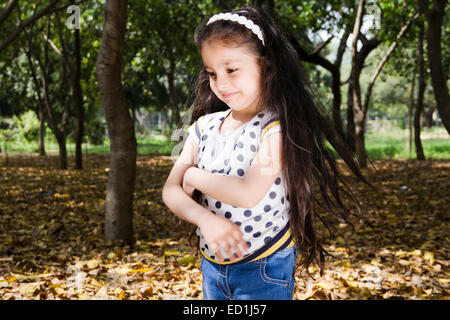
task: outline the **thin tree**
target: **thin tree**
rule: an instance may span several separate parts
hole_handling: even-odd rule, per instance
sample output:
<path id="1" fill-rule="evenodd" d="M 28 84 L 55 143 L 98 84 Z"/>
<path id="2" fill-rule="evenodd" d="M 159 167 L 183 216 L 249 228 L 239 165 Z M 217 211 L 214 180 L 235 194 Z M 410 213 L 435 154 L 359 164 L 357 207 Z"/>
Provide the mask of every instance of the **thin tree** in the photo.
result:
<path id="1" fill-rule="evenodd" d="M 332 36 L 317 46 L 312 52 L 308 53 L 300 44 L 294 36 L 288 34 L 288 39 L 302 60 L 319 65 L 326 69 L 330 72 L 332 77 L 331 84 L 333 95 L 333 101 L 332 116 L 334 125 L 337 133 L 343 138 L 345 138 L 340 110 L 341 100 L 341 93 L 340 68 L 345 49 L 345 44 L 350 33 L 346 30 L 342 38 L 341 38 L 335 62 L 333 63 L 320 55 L 320 51 L 332 40 Z"/>
<path id="2" fill-rule="evenodd" d="M 357 48 L 357 40 L 361 39 L 364 45 L 360 52 L 363 52 L 364 46 L 370 47 L 372 50 L 376 46 L 366 46 L 375 39 L 367 40 L 366 38 L 360 31 L 364 7 L 364 0 L 359 3 L 353 35 L 354 37 L 352 43 L 352 65 L 351 78 L 349 90 L 351 90 L 351 100 L 354 119 L 355 137 L 356 138 L 355 145 L 358 162 L 361 167 L 366 167 L 366 155 L 364 133 L 364 128 L 369 107 L 372 90 L 376 80 L 382 69 L 398 45 L 399 41 L 409 28 L 413 21 L 417 19 L 421 14 L 418 12 L 414 12 L 405 25 L 402 26 L 396 37 L 396 39 L 389 47 L 386 53 L 379 62 L 374 72 L 369 81 L 369 83 L 363 100 L 361 96 L 361 90 L 359 81 L 360 75 L 362 69 L 361 56 L 365 57 L 368 55 L 358 55 Z"/>
<path id="3" fill-rule="evenodd" d="M 423 19 L 420 19 L 419 24 L 418 52 L 417 60 L 419 80 L 419 84 L 417 100 L 416 108 L 414 118 L 414 127 L 415 143 L 417 159 L 420 160 L 425 160 L 425 157 L 420 137 L 421 121 L 421 116 L 423 112 L 423 101 L 425 89 L 425 76 L 424 63 L 423 50 L 424 30 L 424 26 Z"/>
<path id="4" fill-rule="evenodd" d="M 414 97 L 415 91 L 415 87 L 417 68 L 417 64 L 416 62 L 412 73 L 412 75 L 411 88 L 409 100 L 408 111 L 408 129 L 409 135 L 408 137 L 407 148 L 410 154 L 412 149 L 413 129 L 413 112 L 415 108 L 415 101 Z"/>
<path id="5" fill-rule="evenodd" d="M 447 3 L 447 0 L 433 0 L 431 9 L 429 6 L 429 1 L 425 0 L 419 0 L 420 9 L 424 12 L 427 22 L 427 40 L 428 62 L 430 69 L 431 80 L 436 101 L 436 106 L 440 117 L 446 130 L 450 135 L 450 94 L 447 86 L 448 76 L 448 71 L 443 67 L 442 58 L 441 35 L 441 31 L 445 13 L 445 7 Z"/>
<path id="6" fill-rule="evenodd" d="M 352 97 L 353 115 L 355 123 L 356 148 L 358 162 L 361 167 L 366 167 L 366 155 L 364 151 L 364 113 L 362 108 L 361 95 L 361 91 L 359 79 L 360 73 L 360 67 L 358 63 L 358 54 L 357 45 L 360 33 L 364 11 L 365 0 L 360 0 L 358 5 L 356 17 L 353 32 L 353 36 L 351 48 L 351 58 L 352 56 L 350 81 L 352 93 Z"/>

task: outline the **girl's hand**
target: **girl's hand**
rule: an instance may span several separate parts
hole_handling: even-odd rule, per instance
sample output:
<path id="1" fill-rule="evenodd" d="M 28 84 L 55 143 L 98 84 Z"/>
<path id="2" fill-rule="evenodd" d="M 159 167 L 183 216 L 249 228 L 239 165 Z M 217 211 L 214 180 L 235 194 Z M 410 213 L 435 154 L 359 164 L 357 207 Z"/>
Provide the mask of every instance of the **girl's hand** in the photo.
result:
<path id="1" fill-rule="evenodd" d="M 244 251 L 245 251 L 249 248 L 243 238 L 242 232 L 238 226 L 227 219 L 213 214 L 210 214 L 202 220 L 198 226 L 209 247 L 219 259 L 224 260 L 220 252 L 221 248 L 228 256 L 232 260 L 243 257 L 243 253 L 238 246 L 239 243 Z M 235 254 L 232 253 L 231 249 L 234 249 Z"/>
<path id="2" fill-rule="evenodd" d="M 182 186 L 184 191 L 185 191 L 191 198 L 195 189 L 189 182 L 189 175 L 186 175 L 190 168 L 185 172 L 183 179 L 183 183 Z"/>

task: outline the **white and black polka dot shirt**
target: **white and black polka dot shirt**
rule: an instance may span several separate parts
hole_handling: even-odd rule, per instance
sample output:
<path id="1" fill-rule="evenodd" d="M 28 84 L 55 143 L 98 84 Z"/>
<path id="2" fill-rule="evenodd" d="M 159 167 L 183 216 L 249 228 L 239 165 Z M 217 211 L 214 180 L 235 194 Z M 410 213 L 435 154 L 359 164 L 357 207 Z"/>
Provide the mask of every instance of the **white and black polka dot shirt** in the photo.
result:
<path id="1" fill-rule="evenodd" d="M 199 168 L 214 173 L 245 178 L 246 175 L 264 137 L 281 130 L 278 117 L 266 111 L 259 112 L 253 119 L 233 131 L 219 133 L 219 128 L 225 118 L 232 109 L 204 115 L 188 128 L 188 132 L 198 144 L 199 150 L 197 161 Z M 286 198 L 286 191 L 285 182 L 281 172 L 261 201 L 252 208 L 240 208 L 219 201 L 206 194 L 202 194 L 201 204 L 216 214 L 227 218 L 240 227 L 249 248 L 245 254 L 244 258 L 233 263 L 242 263 L 259 259 L 279 249 L 293 245 L 289 228 L 288 220 L 289 203 Z M 205 258 L 221 264 L 231 264 L 228 256 L 222 250 L 221 253 L 226 261 L 218 261 L 197 228 L 197 235 L 200 240 L 200 249 Z"/>

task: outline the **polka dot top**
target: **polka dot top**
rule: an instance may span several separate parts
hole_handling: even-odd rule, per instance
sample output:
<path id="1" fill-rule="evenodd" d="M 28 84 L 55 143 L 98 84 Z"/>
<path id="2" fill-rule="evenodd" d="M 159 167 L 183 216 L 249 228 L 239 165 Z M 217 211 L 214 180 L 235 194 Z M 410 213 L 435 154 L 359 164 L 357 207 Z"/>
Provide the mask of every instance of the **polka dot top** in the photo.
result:
<path id="1" fill-rule="evenodd" d="M 240 208 L 219 201 L 206 194 L 201 194 L 201 204 L 216 214 L 229 219 L 240 227 L 249 249 L 245 252 L 239 244 L 239 248 L 244 254 L 243 258 L 232 262 L 222 249 L 221 253 L 225 261 L 217 260 L 213 253 L 209 248 L 199 229 L 196 230 L 200 241 L 200 249 L 205 258 L 220 264 L 232 264 L 243 263 L 259 259 L 288 246 L 292 246 L 293 242 L 290 233 L 288 220 L 289 203 L 286 198 L 286 191 L 285 182 L 281 172 L 260 202 L 252 208 Z M 266 111 L 260 112 L 252 119 L 233 131 L 226 131 L 219 134 L 219 127 L 232 109 L 229 109 L 202 116 L 188 128 L 189 135 L 198 143 L 198 153 L 197 162 L 200 169 L 219 174 L 245 178 L 246 175 L 264 137 L 281 130 L 278 117 Z"/>

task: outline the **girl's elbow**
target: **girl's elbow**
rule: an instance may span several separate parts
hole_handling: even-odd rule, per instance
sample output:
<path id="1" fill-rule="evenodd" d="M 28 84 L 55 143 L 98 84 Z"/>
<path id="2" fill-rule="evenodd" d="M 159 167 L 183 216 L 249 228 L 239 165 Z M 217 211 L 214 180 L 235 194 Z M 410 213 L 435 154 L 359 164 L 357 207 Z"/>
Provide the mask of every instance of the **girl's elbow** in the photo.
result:
<path id="1" fill-rule="evenodd" d="M 171 184 L 166 182 L 163 187 L 162 190 L 162 200 L 165 205 L 168 206 L 169 201 L 170 203 L 171 193 L 171 188 L 174 186 Z"/>
<path id="2" fill-rule="evenodd" d="M 161 194 L 163 203 L 167 205 L 167 187 L 165 183 L 164 186 L 163 186 Z"/>

